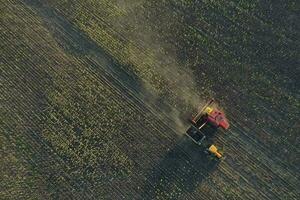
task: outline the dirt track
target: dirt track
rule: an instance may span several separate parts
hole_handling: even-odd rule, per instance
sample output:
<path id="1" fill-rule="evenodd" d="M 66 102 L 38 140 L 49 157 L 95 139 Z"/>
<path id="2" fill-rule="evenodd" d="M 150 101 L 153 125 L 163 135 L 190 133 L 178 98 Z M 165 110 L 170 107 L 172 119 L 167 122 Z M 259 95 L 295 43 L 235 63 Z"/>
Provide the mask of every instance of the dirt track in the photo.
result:
<path id="1" fill-rule="evenodd" d="M 289 84 L 281 84 L 281 74 L 287 82 L 294 84 L 294 74 L 300 71 L 293 69 L 295 73 L 290 75 L 279 69 L 280 65 L 264 71 L 263 77 L 272 80 L 281 96 L 271 100 L 259 97 L 261 91 L 247 83 L 238 84 L 233 71 L 229 63 L 222 63 L 216 59 L 214 63 L 210 63 L 210 52 L 203 46 L 201 51 L 207 60 L 200 68 L 193 71 L 196 86 L 202 88 L 201 79 L 210 86 L 206 88 L 192 91 L 204 101 L 208 94 L 215 95 L 220 99 L 231 124 L 230 130 L 225 133 L 219 130 L 215 139 L 218 145 L 224 148 L 225 159 L 219 163 L 213 162 L 195 145 L 183 135 L 182 125 L 188 127 L 183 120 L 179 126 L 174 120 L 186 115 L 187 109 L 196 105 L 186 105 L 180 108 L 180 102 L 189 102 L 181 99 L 182 89 L 170 94 L 165 92 L 178 87 L 174 85 L 165 90 L 155 86 L 155 81 L 143 74 L 143 68 L 134 69 L 140 62 L 138 56 L 122 62 L 123 51 L 107 47 L 101 39 L 91 36 L 89 30 L 77 23 L 80 19 L 73 19 L 71 15 L 55 7 L 55 3 L 43 4 L 28 0 L 28 1 L 7 1 L 2 5 L 10 17 L 3 18 L 5 22 L 0 28 L 7 31 L 1 33 L 3 56 L 1 66 L 4 72 L 4 85 L 11 89 L 2 92 L 6 102 L 3 108 L 4 118 L 1 127 L 5 148 L 1 152 L 6 155 L 15 154 L 24 167 L 26 180 L 20 183 L 24 189 L 16 189 L 16 196 L 10 196 L 16 184 L 3 183 L 1 193 L 9 199 L 25 193 L 29 197 L 43 194 L 51 198 L 149 199 L 157 198 L 168 199 L 299 199 L 299 177 L 297 161 L 299 161 L 299 146 L 297 142 L 297 119 L 299 107 L 299 92 L 297 86 L 287 90 Z M 68 119 L 63 107 L 73 102 L 79 102 L 79 110 L 87 120 L 82 122 L 96 127 L 90 131 L 96 135 L 107 134 L 101 128 L 104 124 L 93 125 L 96 120 L 89 111 L 102 114 L 106 113 L 89 101 L 89 93 L 93 96 L 93 92 L 109 100 L 116 108 L 111 116 L 120 115 L 116 120 L 125 118 L 125 121 L 117 121 L 117 126 L 110 129 L 107 137 L 101 137 L 104 141 L 113 139 L 113 147 L 130 161 L 117 161 L 122 167 L 116 166 L 117 170 L 101 165 L 101 161 L 81 163 L 75 159 L 85 158 L 76 146 L 62 147 L 57 141 L 67 141 L 73 136 L 50 124 L 49 118 L 62 116 L 61 129 L 82 120 Z M 167 66 L 163 71 L 158 72 L 167 84 L 171 84 L 170 77 L 164 75 L 172 72 L 171 66 L 181 66 L 171 53 L 165 55 L 166 60 L 160 59 L 151 61 L 154 73 L 158 66 Z M 140 39 L 132 42 L 141 52 L 141 59 L 151 55 L 153 49 L 147 49 L 148 41 Z M 116 26 L 112 24 L 110 32 L 126 44 L 136 35 L 128 35 Z M 88 131 L 84 151 L 101 150 L 93 143 L 94 136 L 89 137 Z M 70 95 L 70 100 L 52 98 L 46 92 Z M 111 19 L 99 15 L 94 21 L 108 25 Z M 246 71 L 250 74 L 256 72 L 260 73 L 265 70 L 247 65 Z M 93 90 L 92 83 L 109 91 L 109 95 Z M 187 15 L 184 10 L 173 5 L 167 12 L 175 11 Z M 287 101 L 296 104 L 282 105 L 287 95 L 296 94 Z M 214 71 L 221 75 L 226 74 L 226 70 L 231 70 L 229 74 L 215 79 Z M 185 49 L 186 41 L 179 38 L 178 43 Z M 8 161 L 2 164 L 5 173 L 9 174 L 7 170 Z M 282 118 L 283 108 L 291 113 Z M 80 142 L 85 142 L 84 134 L 77 137 Z M 21 48 L 27 53 L 20 53 L 20 60 L 16 59 Z M 91 88 L 91 93 L 80 92 L 86 88 Z M 19 163 L 14 163 L 17 173 L 21 173 L 18 167 Z M 186 88 L 186 84 L 179 84 L 178 88 Z M 293 128 L 286 130 L 282 124 Z M 32 187 L 28 182 L 34 184 L 39 186 Z M 126 172 L 118 174 L 123 168 Z M 53 107 L 53 113 L 47 111 Z M 203 68 L 206 63 L 211 65 Z M 177 52 L 179 57 L 183 52 Z M 194 26 L 185 22 L 187 26 Z M 117 174 L 110 174 L 111 170 Z M 57 135 L 58 139 L 53 139 Z"/>

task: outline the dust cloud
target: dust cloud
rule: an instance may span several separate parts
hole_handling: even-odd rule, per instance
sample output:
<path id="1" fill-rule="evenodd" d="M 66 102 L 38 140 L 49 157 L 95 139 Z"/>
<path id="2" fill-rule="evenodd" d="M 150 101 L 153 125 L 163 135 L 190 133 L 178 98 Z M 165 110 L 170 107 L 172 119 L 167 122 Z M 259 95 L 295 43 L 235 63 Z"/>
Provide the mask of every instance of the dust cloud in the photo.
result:
<path id="1" fill-rule="evenodd" d="M 127 61 L 133 65 L 138 75 L 144 82 L 143 86 L 146 93 L 152 93 L 147 96 L 147 100 L 150 104 L 154 104 L 158 106 L 160 112 L 171 119 L 176 126 L 176 130 L 180 133 L 184 133 L 187 126 L 187 120 L 194 108 L 194 110 L 200 105 L 204 105 L 205 101 L 202 100 L 198 92 L 192 72 L 187 69 L 183 63 L 177 58 L 175 45 L 169 43 L 165 41 L 160 37 L 160 33 L 153 26 L 149 13 L 152 9 L 143 9 L 147 1 L 117 0 L 113 1 L 122 11 L 123 15 L 114 18 L 111 24 L 116 31 L 121 32 L 124 38 L 128 38 L 127 47 L 129 52 L 126 57 Z M 164 13 L 160 16 L 161 27 L 175 25 L 174 19 L 170 18 L 173 14 Z M 162 31 L 169 31 L 167 28 Z"/>

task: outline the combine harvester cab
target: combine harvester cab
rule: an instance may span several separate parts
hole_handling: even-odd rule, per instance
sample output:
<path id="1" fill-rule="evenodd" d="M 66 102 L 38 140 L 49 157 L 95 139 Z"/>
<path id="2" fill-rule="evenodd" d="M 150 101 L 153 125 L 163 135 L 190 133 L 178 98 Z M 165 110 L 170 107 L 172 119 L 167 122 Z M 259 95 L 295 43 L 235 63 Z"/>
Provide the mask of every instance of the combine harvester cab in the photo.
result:
<path id="1" fill-rule="evenodd" d="M 206 140 L 207 136 L 204 130 L 203 130 L 205 126 L 210 126 L 215 129 L 217 129 L 220 127 L 226 131 L 229 127 L 229 123 L 223 112 L 218 109 L 215 103 L 214 99 L 211 99 L 205 106 L 198 110 L 196 114 L 192 116 L 191 120 L 190 120 L 192 124 L 190 128 L 186 131 L 186 135 L 189 137 L 197 144 L 205 147 L 205 151 L 209 153 L 219 159 L 222 158 L 222 154 L 219 152 L 217 147 L 213 144 L 207 144 Z"/>

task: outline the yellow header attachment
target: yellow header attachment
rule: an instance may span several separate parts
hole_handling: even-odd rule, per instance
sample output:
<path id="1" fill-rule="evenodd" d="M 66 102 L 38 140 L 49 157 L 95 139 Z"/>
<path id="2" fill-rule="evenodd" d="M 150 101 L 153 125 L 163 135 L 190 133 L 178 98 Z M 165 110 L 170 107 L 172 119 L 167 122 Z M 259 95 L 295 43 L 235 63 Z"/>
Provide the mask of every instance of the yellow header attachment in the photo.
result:
<path id="1" fill-rule="evenodd" d="M 205 113 L 210 114 L 213 110 L 214 109 L 210 107 L 206 107 L 204 111 Z"/>
<path id="2" fill-rule="evenodd" d="M 217 147 L 215 145 L 211 145 L 208 150 L 209 150 L 210 153 L 214 154 L 217 158 L 221 158 L 222 156 L 218 151 Z"/>

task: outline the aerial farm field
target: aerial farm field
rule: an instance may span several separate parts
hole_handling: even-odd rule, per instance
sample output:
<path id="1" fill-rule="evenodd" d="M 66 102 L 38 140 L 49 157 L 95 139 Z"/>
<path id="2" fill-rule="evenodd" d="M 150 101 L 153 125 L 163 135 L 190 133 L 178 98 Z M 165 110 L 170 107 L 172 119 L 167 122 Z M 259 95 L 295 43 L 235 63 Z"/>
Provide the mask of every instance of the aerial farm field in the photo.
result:
<path id="1" fill-rule="evenodd" d="M 206 199 L 258 199 L 287 200 L 300 199 L 300 121 L 300 81 L 300 3 L 295 0 L 150 0 L 2 0 L 0 6 L 0 101 L 0 199 Z M 216 98 L 231 124 L 228 131 L 219 130 L 212 138 L 224 155 L 224 159 L 217 162 L 205 153 L 184 134 L 189 127 L 188 116 L 211 97 Z"/>

